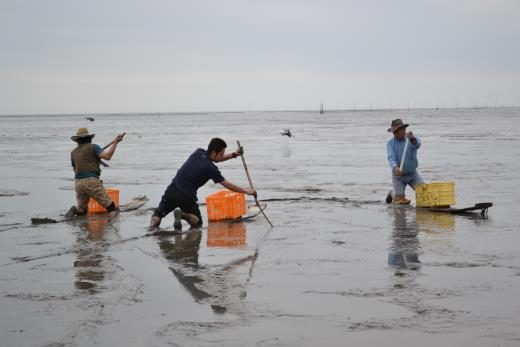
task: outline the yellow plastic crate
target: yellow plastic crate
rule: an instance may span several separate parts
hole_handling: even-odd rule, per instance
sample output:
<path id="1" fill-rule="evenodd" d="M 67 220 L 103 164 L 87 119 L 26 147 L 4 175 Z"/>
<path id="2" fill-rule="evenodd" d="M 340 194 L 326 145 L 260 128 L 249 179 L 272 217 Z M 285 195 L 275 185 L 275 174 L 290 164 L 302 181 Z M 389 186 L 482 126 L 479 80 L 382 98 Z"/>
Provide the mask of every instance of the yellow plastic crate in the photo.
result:
<path id="1" fill-rule="evenodd" d="M 415 187 L 416 199 L 416 207 L 441 207 L 446 206 L 455 205 L 455 182 L 436 182 L 434 183 L 424 184 L 420 184 Z"/>
<path id="2" fill-rule="evenodd" d="M 209 221 L 215 221 L 238 218 L 246 213 L 245 194 L 233 192 L 228 190 L 223 190 L 206 197 L 206 202 Z"/>

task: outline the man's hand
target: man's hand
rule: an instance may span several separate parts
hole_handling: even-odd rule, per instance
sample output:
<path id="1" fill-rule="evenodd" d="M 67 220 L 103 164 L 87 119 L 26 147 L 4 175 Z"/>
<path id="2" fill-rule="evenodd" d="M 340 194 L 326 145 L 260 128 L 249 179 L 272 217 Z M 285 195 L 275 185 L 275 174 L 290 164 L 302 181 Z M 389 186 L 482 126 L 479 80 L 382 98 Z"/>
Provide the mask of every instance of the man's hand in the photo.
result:
<path id="1" fill-rule="evenodd" d="M 412 133 L 411 131 L 407 133 L 408 139 L 411 141 L 415 140 L 414 139 L 413 131 Z"/>
<path id="2" fill-rule="evenodd" d="M 251 195 L 256 197 L 256 190 L 252 189 L 245 189 L 245 191 L 247 195 Z"/>
<path id="3" fill-rule="evenodd" d="M 395 167 L 397 168 L 394 168 L 394 174 L 399 177 L 403 175 L 403 174 L 399 167 Z"/>
<path id="4" fill-rule="evenodd" d="M 114 140 L 117 143 L 121 142 L 126 133 L 120 133 L 122 134 L 118 134 Z"/>
<path id="5" fill-rule="evenodd" d="M 242 146 L 240 146 L 240 148 L 239 146 L 235 152 L 234 152 L 236 157 L 240 156 L 244 154 L 244 150 Z"/>

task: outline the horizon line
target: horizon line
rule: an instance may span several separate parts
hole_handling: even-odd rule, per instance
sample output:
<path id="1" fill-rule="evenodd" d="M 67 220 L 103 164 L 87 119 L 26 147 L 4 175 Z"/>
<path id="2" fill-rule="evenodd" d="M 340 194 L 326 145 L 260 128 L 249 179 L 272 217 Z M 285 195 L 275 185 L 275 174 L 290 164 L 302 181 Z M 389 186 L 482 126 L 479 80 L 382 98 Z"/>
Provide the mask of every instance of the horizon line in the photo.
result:
<path id="1" fill-rule="evenodd" d="M 155 112 L 151 111 L 141 112 L 97 112 L 75 113 L 26 113 L 4 114 L 0 114 L 0 117 L 4 118 L 15 117 L 29 117 L 52 116 L 94 116 L 98 115 L 109 116 L 136 115 L 179 115 L 183 114 L 190 115 L 213 114 L 254 113 L 294 112 L 306 112 L 304 113 L 315 112 L 320 113 L 319 109 L 284 110 L 283 110 L 258 110 L 214 111 L 167 111 Z M 401 107 L 397 108 L 368 108 L 332 109 L 324 109 L 324 113 L 341 112 L 361 112 L 392 111 L 428 110 L 466 110 L 471 109 L 475 110 L 486 109 L 507 109 L 518 108 L 518 105 L 513 105 L 509 106 L 475 106 L 453 107 L 417 107 L 405 108 Z"/>

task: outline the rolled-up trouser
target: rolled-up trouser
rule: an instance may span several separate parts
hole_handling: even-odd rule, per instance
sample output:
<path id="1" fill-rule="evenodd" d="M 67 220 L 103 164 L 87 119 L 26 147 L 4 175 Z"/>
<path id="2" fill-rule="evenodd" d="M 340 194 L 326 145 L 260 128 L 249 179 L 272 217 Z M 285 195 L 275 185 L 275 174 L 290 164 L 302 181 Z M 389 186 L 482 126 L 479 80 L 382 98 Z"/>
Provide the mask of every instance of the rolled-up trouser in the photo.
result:
<path id="1" fill-rule="evenodd" d="M 392 173 L 392 177 L 393 189 L 394 197 L 398 195 L 405 195 L 405 189 L 408 184 L 414 191 L 416 185 L 425 183 L 416 169 L 413 173 L 407 174 L 399 177 Z"/>
<path id="2" fill-rule="evenodd" d="M 106 191 L 101 180 L 93 177 L 88 177 L 90 178 L 75 179 L 75 187 L 77 203 L 77 207 L 83 210 L 83 211 L 87 211 L 88 207 L 88 202 L 91 197 L 95 200 L 102 206 L 107 209 L 113 202 L 112 200 Z"/>

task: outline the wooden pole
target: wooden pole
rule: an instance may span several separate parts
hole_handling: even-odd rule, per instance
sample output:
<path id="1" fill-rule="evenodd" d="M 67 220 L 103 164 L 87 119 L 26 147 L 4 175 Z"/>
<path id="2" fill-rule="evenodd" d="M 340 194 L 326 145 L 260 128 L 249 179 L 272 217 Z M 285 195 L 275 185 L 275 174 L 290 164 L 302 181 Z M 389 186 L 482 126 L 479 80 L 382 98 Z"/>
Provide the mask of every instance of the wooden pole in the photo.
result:
<path id="1" fill-rule="evenodd" d="M 408 137 L 406 137 L 404 150 L 403 151 L 402 159 L 400 164 L 400 168 L 401 172 L 402 172 L 408 149 L 410 141 L 409 141 Z"/>
<path id="2" fill-rule="evenodd" d="M 247 165 L 244 158 L 243 154 L 240 154 L 244 167 L 249 183 L 251 189 L 254 190 L 255 190 L 251 177 L 249 173 Z M 266 215 L 259 203 L 257 197 L 256 192 L 254 196 L 255 202 L 256 204 L 267 221 L 270 225 L 272 227 L 274 226 Z M 240 143 L 241 142 L 237 141 L 238 147 L 241 147 Z"/>
<path id="3" fill-rule="evenodd" d="M 111 142 L 107 145 L 102 148 L 102 150 L 104 150 L 108 148 L 110 146 L 115 142 L 115 140 Z M 109 167 L 109 165 L 104 162 L 100 160 L 100 163 L 105 167 Z M 123 133 L 123 136 L 127 134 L 125 133 Z"/>
<path id="4" fill-rule="evenodd" d="M 111 142 L 102 148 L 104 150 L 108 148 L 110 146 L 115 142 L 115 140 Z M 123 133 L 123 136 L 127 135 L 125 134 L 127 133 Z"/>

